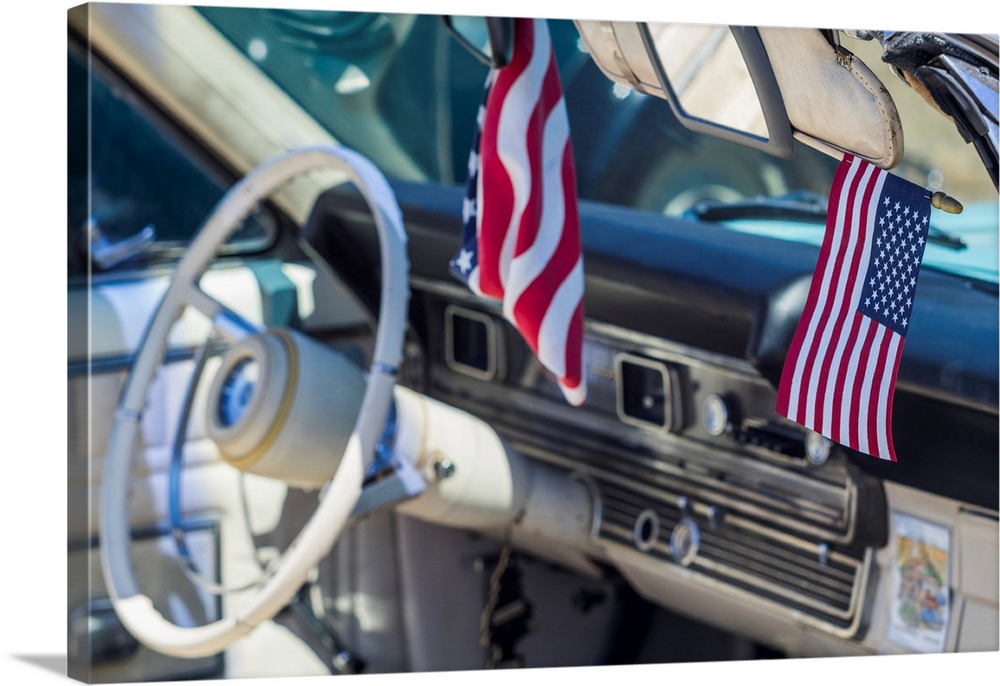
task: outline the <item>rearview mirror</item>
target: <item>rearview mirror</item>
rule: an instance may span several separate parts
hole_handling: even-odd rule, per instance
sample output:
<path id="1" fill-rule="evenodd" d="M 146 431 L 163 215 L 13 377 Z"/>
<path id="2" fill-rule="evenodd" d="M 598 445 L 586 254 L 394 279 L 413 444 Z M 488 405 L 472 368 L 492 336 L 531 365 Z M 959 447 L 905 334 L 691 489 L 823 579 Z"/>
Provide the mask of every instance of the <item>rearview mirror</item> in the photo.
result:
<path id="1" fill-rule="evenodd" d="M 788 160 L 793 154 L 793 138 L 839 159 L 846 152 L 890 170 L 902 159 L 902 124 L 890 93 L 864 62 L 836 42 L 835 34 L 815 29 L 768 27 L 713 26 L 579 20 L 575 22 L 589 53 L 608 78 L 637 91 L 667 100 L 680 123 L 689 129 L 755 148 Z"/>
<path id="2" fill-rule="evenodd" d="M 781 158 L 790 158 L 792 154 L 792 133 L 780 91 L 758 34 L 754 28 L 668 23 L 664 24 L 642 24 L 639 28 L 648 51 L 655 57 L 653 65 L 656 69 L 665 95 L 676 115 L 688 128 L 710 133 L 767 151 Z M 717 97 L 723 91 L 727 97 Z"/>

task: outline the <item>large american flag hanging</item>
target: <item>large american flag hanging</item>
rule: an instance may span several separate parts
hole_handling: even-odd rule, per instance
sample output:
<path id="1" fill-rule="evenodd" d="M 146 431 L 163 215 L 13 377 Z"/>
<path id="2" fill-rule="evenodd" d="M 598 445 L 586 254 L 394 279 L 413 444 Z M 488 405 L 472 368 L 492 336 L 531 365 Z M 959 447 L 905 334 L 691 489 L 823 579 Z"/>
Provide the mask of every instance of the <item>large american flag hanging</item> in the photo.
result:
<path id="1" fill-rule="evenodd" d="M 831 189 L 826 231 L 805 308 L 792 342 L 779 384 L 777 412 L 836 442 L 881 459 L 896 461 L 891 432 L 893 396 L 898 366 L 909 325 L 918 273 L 928 237 L 930 206 L 928 191 L 848 154 L 839 166 Z"/>
<path id="2" fill-rule="evenodd" d="M 518 329 L 540 361 L 557 379 L 568 402 L 580 406 L 587 396 L 582 368 L 583 322 L 583 267 L 574 168 L 565 103 L 547 25 L 543 19 L 516 19 L 512 59 L 506 67 L 489 73 L 469 164 L 469 181 L 463 214 L 463 246 L 451 263 L 451 272 L 477 294 L 502 301 L 504 315 Z"/>

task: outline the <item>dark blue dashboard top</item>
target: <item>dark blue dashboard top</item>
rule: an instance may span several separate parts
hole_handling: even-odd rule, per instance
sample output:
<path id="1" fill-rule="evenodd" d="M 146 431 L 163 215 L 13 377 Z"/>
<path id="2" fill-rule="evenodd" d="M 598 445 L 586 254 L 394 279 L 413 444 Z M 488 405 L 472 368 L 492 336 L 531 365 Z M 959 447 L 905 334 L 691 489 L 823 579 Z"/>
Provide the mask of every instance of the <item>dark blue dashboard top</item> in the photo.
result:
<path id="1" fill-rule="evenodd" d="M 816 246 L 733 230 L 722 225 L 668 217 L 654 213 L 583 202 L 580 208 L 586 280 L 585 311 L 587 318 L 706 350 L 749 360 L 775 387 L 806 297 L 819 250 Z M 852 461 L 865 472 L 994 510 L 998 504 L 998 387 L 1000 346 L 997 286 L 929 269 L 922 271 L 899 372 L 893 414 L 898 463 L 885 463 L 865 455 L 852 455 Z M 351 190 L 332 190 L 320 197 L 305 234 L 372 307 L 377 309 L 376 281 L 370 276 L 377 267 L 377 246 L 365 206 Z M 462 188 L 401 182 L 393 184 L 408 231 L 412 275 L 455 284 L 447 268 L 460 243 Z"/>

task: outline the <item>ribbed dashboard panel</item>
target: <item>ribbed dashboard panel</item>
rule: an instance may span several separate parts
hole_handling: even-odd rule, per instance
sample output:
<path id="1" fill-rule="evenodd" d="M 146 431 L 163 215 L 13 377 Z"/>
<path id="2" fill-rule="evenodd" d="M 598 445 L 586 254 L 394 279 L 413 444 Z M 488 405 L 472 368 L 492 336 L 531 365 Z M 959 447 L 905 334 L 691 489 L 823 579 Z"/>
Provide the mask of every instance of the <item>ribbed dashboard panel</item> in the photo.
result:
<path id="1" fill-rule="evenodd" d="M 698 552 L 688 569 L 813 616 L 839 629 L 850 628 L 858 608 L 858 596 L 867 567 L 864 555 L 858 557 L 826 551 L 822 561 L 820 546 L 796 537 L 778 536 L 759 527 L 746 527 L 731 518 L 716 529 L 707 518 L 696 513 L 690 516 L 699 526 L 701 540 Z M 635 546 L 634 529 L 640 512 L 651 508 L 658 516 L 659 530 L 654 544 L 648 553 L 668 564 L 675 564 L 670 557 L 670 535 L 682 518 L 681 510 L 666 503 L 654 503 L 629 491 L 599 480 L 602 507 L 599 534 L 602 540 L 625 546 Z"/>
<path id="2" fill-rule="evenodd" d="M 495 317 L 504 373 L 490 380 L 475 378 L 447 364 L 443 356 L 431 351 L 430 377 L 424 391 L 487 420 L 507 443 L 523 454 L 582 477 L 592 484 L 597 506 L 592 536 L 597 547 L 625 549 L 663 566 L 665 576 L 678 569 L 754 603 L 764 603 L 814 627 L 842 636 L 856 636 L 863 628 L 864 601 L 872 566 L 871 551 L 883 534 L 868 524 L 885 516 L 858 517 L 859 488 L 869 495 L 874 487 L 834 449 L 826 462 L 812 464 L 786 446 L 801 445 L 807 432 L 774 415 L 774 390 L 746 361 L 710 354 L 595 323 L 588 323 L 584 354 L 588 380 L 588 400 L 582 408 L 568 407 L 550 376 L 529 355 L 518 352 L 524 346 L 493 309 L 439 288 L 427 299 L 432 317 L 457 301 Z M 663 426 L 647 426 L 621 414 L 621 357 L 650 361 L 650 368 L 665 368 L 675 418 Z M 702 408 L 708 396 L 725 397 L 733 411 L 729 430 L 717 435 L 708 430 Z M 694 531 L 697 546 L 671 550 L 671 535 L 689 539 Z M 769 431 L 781 436 L 781 441 L 759 441 Z M 462 341 L 447 341 L 449 347 L 464 345 Z"/>
<path id="3" fill-rule="evenodd" d="M 770 481 L 758 473 L 749 479 L 745 464 L 736 461 L 733 472 L 697 469 L 694 459 L 680 466 L 665 458 L 611 452 L 607 446 L 597 453 L 581 448 L 581 436 L 563 437 L 563 445 L 558 454 L 542 436 L 508 425 L 500 428 L 501 435 L 516 449 L 535 458 L 590 477 L 599 494 L 599 515 L 594 529 L 599 542 L 643 551 L 668 566 L 679 565 L 670 554 L 670 535 L 685 516 L 694 523 L 700 534 L 700 547 L 687 569 L 812 618 L 821 625 L 837 633 L 853 634 L 860 618 L 861 600 L 870 569 L 868 549 L 846 543 L 852 513 L 834 505 L 838 488 L 825 480 L 816 485 L 807 475 Z M 652 545 L 641 545 L 636 534 L 641 512 L 653 511 L 659 524 Z M 846 478 L 839 488 L 843 508 L 851 507 L 852 484 Z M 830 503 L 823 506 L 807 499 L 810 492 L 826 494 Z"/>

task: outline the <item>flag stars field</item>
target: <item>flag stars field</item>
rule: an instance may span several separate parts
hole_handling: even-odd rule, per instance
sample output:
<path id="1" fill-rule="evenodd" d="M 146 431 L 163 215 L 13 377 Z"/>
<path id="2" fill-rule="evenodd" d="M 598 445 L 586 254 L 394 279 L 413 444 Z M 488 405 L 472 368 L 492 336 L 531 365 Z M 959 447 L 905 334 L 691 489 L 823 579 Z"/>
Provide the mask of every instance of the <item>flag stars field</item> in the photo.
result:
<path id="1" fill-rule="evenodd" d="M 891 323 L 904 330 L 909 325 L 909 313 L 912 306 L 912 299 L 908 298 L 904 301 L 902 297 L 916 284 L 911 275 L 920 263 L 928 225 L 927 213 L 921 218 L 916 209 L 885 197 L 882 204 L 883 209 L 879 211 L 875 239 L 877 246 L 889 245 L 889 251 L 880 250 L 878 258 L 874 259 L 875 274 L 867 282 L 873 294 L 876 290 L 883 295 L 878 300 L 880 308 L 873 307 L 871 295 L 864 297 L 860 311 L 880 319 L 887 325 Z"/>

